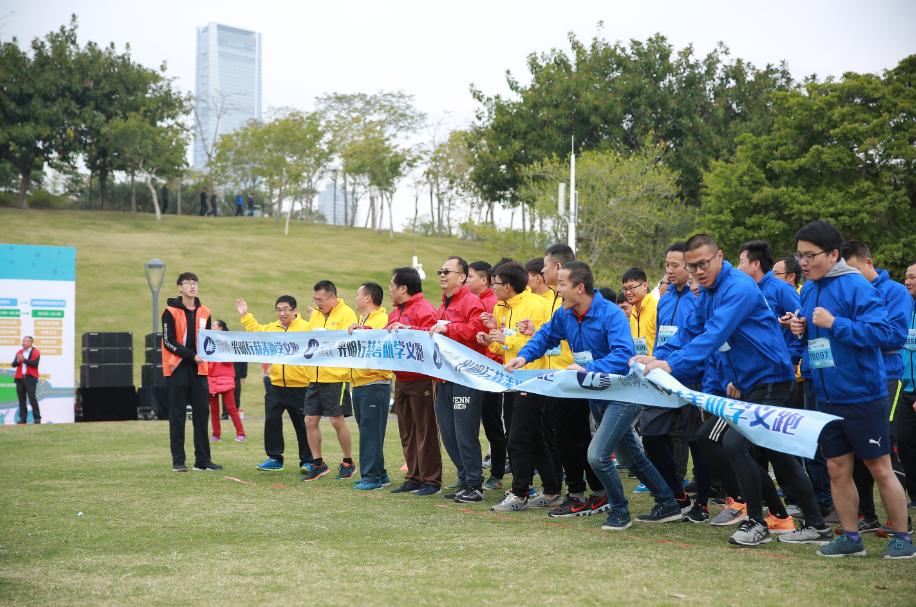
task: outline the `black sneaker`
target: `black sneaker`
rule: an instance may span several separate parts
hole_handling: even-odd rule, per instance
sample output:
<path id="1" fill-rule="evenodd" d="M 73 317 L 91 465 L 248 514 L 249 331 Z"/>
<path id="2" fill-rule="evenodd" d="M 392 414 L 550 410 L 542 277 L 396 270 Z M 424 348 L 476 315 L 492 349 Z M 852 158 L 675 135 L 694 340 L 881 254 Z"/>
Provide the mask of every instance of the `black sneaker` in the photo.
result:
<path id="1" fill-rule="evenodd" d="M 223 470 L 223 466 L 215 464 L 211 462 L 208 462 L 203 464 L 199 463 L 195 463 L 193 470 L 196 471 L 214 471 Z"/>
<path id="2" fill-rule="evenodd" d="M 576 497 L 570 496 L 557 508 L 549 509 L 548 516 L 554 518 L 561 518 L 583 516 L 589 516 L 593 513 L 587 501 L 583 502 Z"/>
<path id="3" fill-rule="evenodd" d="M 681 513 L 684 514 L 690 511 L 692 507 L 691 499 L 685 494 L 679 499 L 676 498 L 676 501 L 681 510 Z"/>
<path id="4" fill-rule="evenodd" d="M 443 494 L 443 499 L 455 500 L 457 496 L 464 492 L 468 487 L 461 481 L 459 488 L 455 491 L 450 493 Z"/>
<path id="5" fill-rule="evenodd" d="M 727 502 L 727 495 L 724 489 L 720 489 L 715 496 L 711 501 L 713 504 L 720 505 L 725 505 Z"/>
<path id="6" fill-rule="evenodd" d="M 628 470 L 627 477 L 629 479 L 633 479 L 637 478 L 634 472 L 629 472 Z"/>
<path id="7" fill-rule="evenodd" d="M 598 514 L 610 510 L 610 506 L 606 492 L 604 496 L 597 496 L 593 494 L 588 497 L 585 504 L 590 508 L 592 514 Z"/>
<path id="8" fill-rule="evenodd" d="M 416 491 L 420 489 L 422 485 L 411 483 L 406 481 L 398 488 L 390 491 L 390 493 L 403 493 L 412 492 Z"/>
<path id="9" fill-rule="evenodd" d="M 457 495 L 454 499 L 455 502 L 464 503 L 481 503 L 485 502 L 482 488 L 468 487 Z"/>
<path id="10" fill-rule="evenodd" d="M 683 488 L 686 493 L 696 493 L 697 491 L 697 485 L 695 480 L 690 480 Z"/>
<path id="11" fill-rule="evenodd" d="M 428 483 L 423 483 L 419 489 L 413 492 L 416 496 L 425 496 L 441 494 L 441 488 L 432 485 Z"/>
<path id="12" fill-rule="evenodd" d="M 173 472 L 187 472 L 188 468 L 183 464 L 174 464 L 173 467 Z"/>
<path id="13" fill-rule="evenodd" d="M 695 503 L 684 517 L 683 520 L 687 522 L 699 524 L 706 523 L 710 520 L 709 512 L 707 507 L 703 507 Z"/>

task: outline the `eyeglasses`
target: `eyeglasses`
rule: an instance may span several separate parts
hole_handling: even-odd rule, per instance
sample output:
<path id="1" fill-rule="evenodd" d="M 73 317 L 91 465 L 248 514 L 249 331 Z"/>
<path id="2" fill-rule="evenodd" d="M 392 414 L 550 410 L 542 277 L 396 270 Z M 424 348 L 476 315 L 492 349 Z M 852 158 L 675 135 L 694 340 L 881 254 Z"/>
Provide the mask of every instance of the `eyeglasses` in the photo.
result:
<path id="1" fill-rule="evenodd" d="M 624 293 L 629 293 L 633 292 L 646 285 L 642 284 L 644 285 L 639 285 L 632 287 L 622 287 L 621 292 Z"/>
<path id="2" fill-rule="evenodd" d="M 312 302 L 313 303 L 319 306 L 323 305 L 325 302 L 329 301 L 329 298 L 325 299 L 314 299 L 313 297 Z"/>
<path id="3" fill-rule="evenodd" d="M 447 270 L 439 270 L 438 272 L 437 270 L 437 275 L 442 276 L 442 275 L 446 275 L 446 276 L 453 273 L 460 274 L 460 272 L 453 271 Z"/>
<path id="4" fill-rule="evenodd" d="M 199 286 L 199 282 L 187 281 L 181 282 L 181 286 L 190 287 L 197 287 Z"/>
<path id="5" fill-rule="evenodd" d="M 281 308 L 283 309 L 277 308 L 276 311 L 277 314 L 283 313 L 287 313 L 292 312 L 292 309 L 290 308 Z"/>
<path id="6" fill-rule="evenodd" d="M 817 255 L 824 254 L 828 253 L 828 251 L 819 251 L 821 252 L 813 253 L 810 252 L 806 253 L 800 253 L 796 252 L 793 256 L 799 263 L 803 261 L 808 263 L 813 262 Z"/>
<path id="7" fill-rule="evenodd" d="M 786 276 L 790 273 L 788 272 L 778 272 L 774 271 L 773 274 L 776 276 L 781 276 L 779 275 Z"/>
<path id="8" fill-rule="evenodd" d="M 718 255 L 718 251 L 717 253 L 708 259 L 702 260 L 696 264 L 686 263 L 684 265 L 685 270 L 689 273 L 694 273 L 697 269 L 704 270 L 708 268 L 711 261 Z"/>
<path id="9" fill-rule="evenodd" d="M 500 285 L 501 286 L 509 284 L 510 283 L 502 282 L 494 282 L 493 281 L 492 286 L 495 286 Z"/>

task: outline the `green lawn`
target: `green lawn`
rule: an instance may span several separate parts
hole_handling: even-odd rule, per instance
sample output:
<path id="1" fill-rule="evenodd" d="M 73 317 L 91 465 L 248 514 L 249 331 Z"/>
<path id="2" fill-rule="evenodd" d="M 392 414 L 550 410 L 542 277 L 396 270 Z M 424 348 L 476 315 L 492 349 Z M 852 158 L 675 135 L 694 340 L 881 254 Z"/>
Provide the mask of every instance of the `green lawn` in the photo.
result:
<path id="1" fill-rule="evenodd" d="M 636 524 L 623 535 L 599 532 L 604 516 L 563 520 L 552 526 L 545 513 L 535 511 L 502 517 L 488 516 L 497 496 L 488 492 L 487 505 L 456 505 L 438 497 L 392 496 L 387 490 L 358 494 L 332 475 L 304 484 L 294 469 L 272 474 L 256 472 L 254 465 L 264 459 L 262 422 L 246 422 L 247 443 L 227 441 L 213 445 L 213 459 L 227 468 L 221 473 L 171 473 L 167 421 L 0 427 L 0 518 L 0 605 L 279 605 L 568 604 L 753 606 L 758 605 L 849 606 L 872 605 L 913 605 L 916 591 L 916 561 L 882 561 L 883 540 L 866 536 L 867 557 L 841 560 L 816 558 L 813 546 L 789 546 L 775 542 L 756 549 L 736 550 L 725 542 L 732 529 L 686 524 Z M 397 485 L 403 478 L 396 422 L 390 421 L 386 449 L 389 472 Z M 325 458 L 339 463 L 340 452 L 329 424 L 323 421 Z M 632 515 L 649 511 L 650 497 L 630 493 Z M 454 467 L 446 463 L 446 483 L 455 481 Z M 286 438 L 295 437 L 287 422 Z M 636 483 L 623 480 L 628 492 Z"/>

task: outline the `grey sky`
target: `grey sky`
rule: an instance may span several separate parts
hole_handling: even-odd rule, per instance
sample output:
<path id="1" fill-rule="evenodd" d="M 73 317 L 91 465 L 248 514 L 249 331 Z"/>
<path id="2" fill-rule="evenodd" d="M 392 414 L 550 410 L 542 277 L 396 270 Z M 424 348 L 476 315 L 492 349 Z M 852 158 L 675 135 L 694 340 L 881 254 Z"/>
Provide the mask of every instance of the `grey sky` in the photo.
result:
<path id="1" fill-rule="evenodd" d="M 400 89 L 415 95 L 417 107 L 435 117 L 449 110 L 455 124 L 472 120 L 476 105 L 468 92 L 471 82 L 488 94 L 507 93 L 505 70 L 527 82 L 526 55 L 558 48 L 568 51 L 567 33 L 573 31 L 582 40 L 597 35 L 597 22 L 604 21 L 603 37 L 610 40 L 642 40 L 659 31 L 678 48 L 692 42 L 698 53 L 706 53 L 722 40 L 735 56 L 761 66 L 785 59 L 796 79 L 811 73 L 841 75 L 844 71 L 877 72 L 894 67 L 901 59 L 916 52 L 916 1 L 874 0 L 865 4 L 848 0 L 810 2 L 781 0 L 752 3 L 713 1 L 620 2 L 614 1 L 543 2 L 468 1 L 449 3 L 389 1 L 313 2 L 160 0 L 150 3 L 97 0 L 4 0 L 0 2 L 0 17 L 15 12 L 2 23 L 2 40 L 17 36 L 22 44 L 68 22 L 71 12 L 79 15 L 79 41 L 114 42 L 120 50 L 129 41 L 135 60 L 152 67 L 166 60 L 169 74 L 181 89 L 193 91 L 197 27 L 211 21 L 263 33 L 263 106 L 292 106 L 309 110 L 316 95 L 331 92 L 365 92 Z M 396 219 L 403 220 L 413 209 L 406 193 L 397 202 Z"/>

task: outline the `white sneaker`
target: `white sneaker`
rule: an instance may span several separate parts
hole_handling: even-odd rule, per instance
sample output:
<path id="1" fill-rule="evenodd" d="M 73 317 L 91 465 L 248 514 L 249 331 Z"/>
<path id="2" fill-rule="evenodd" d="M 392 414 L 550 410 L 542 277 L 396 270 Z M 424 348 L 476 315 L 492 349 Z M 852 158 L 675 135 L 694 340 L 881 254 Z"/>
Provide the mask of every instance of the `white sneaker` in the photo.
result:
<path id="1" fill-rule="evenodd" d="M 512 512 L 525 511 L 529 509 L 529 500 L 526 498 L 519 498 L 511 493 L 500 502 L 491 508 L 492 511 L 501 512 Z"/>

